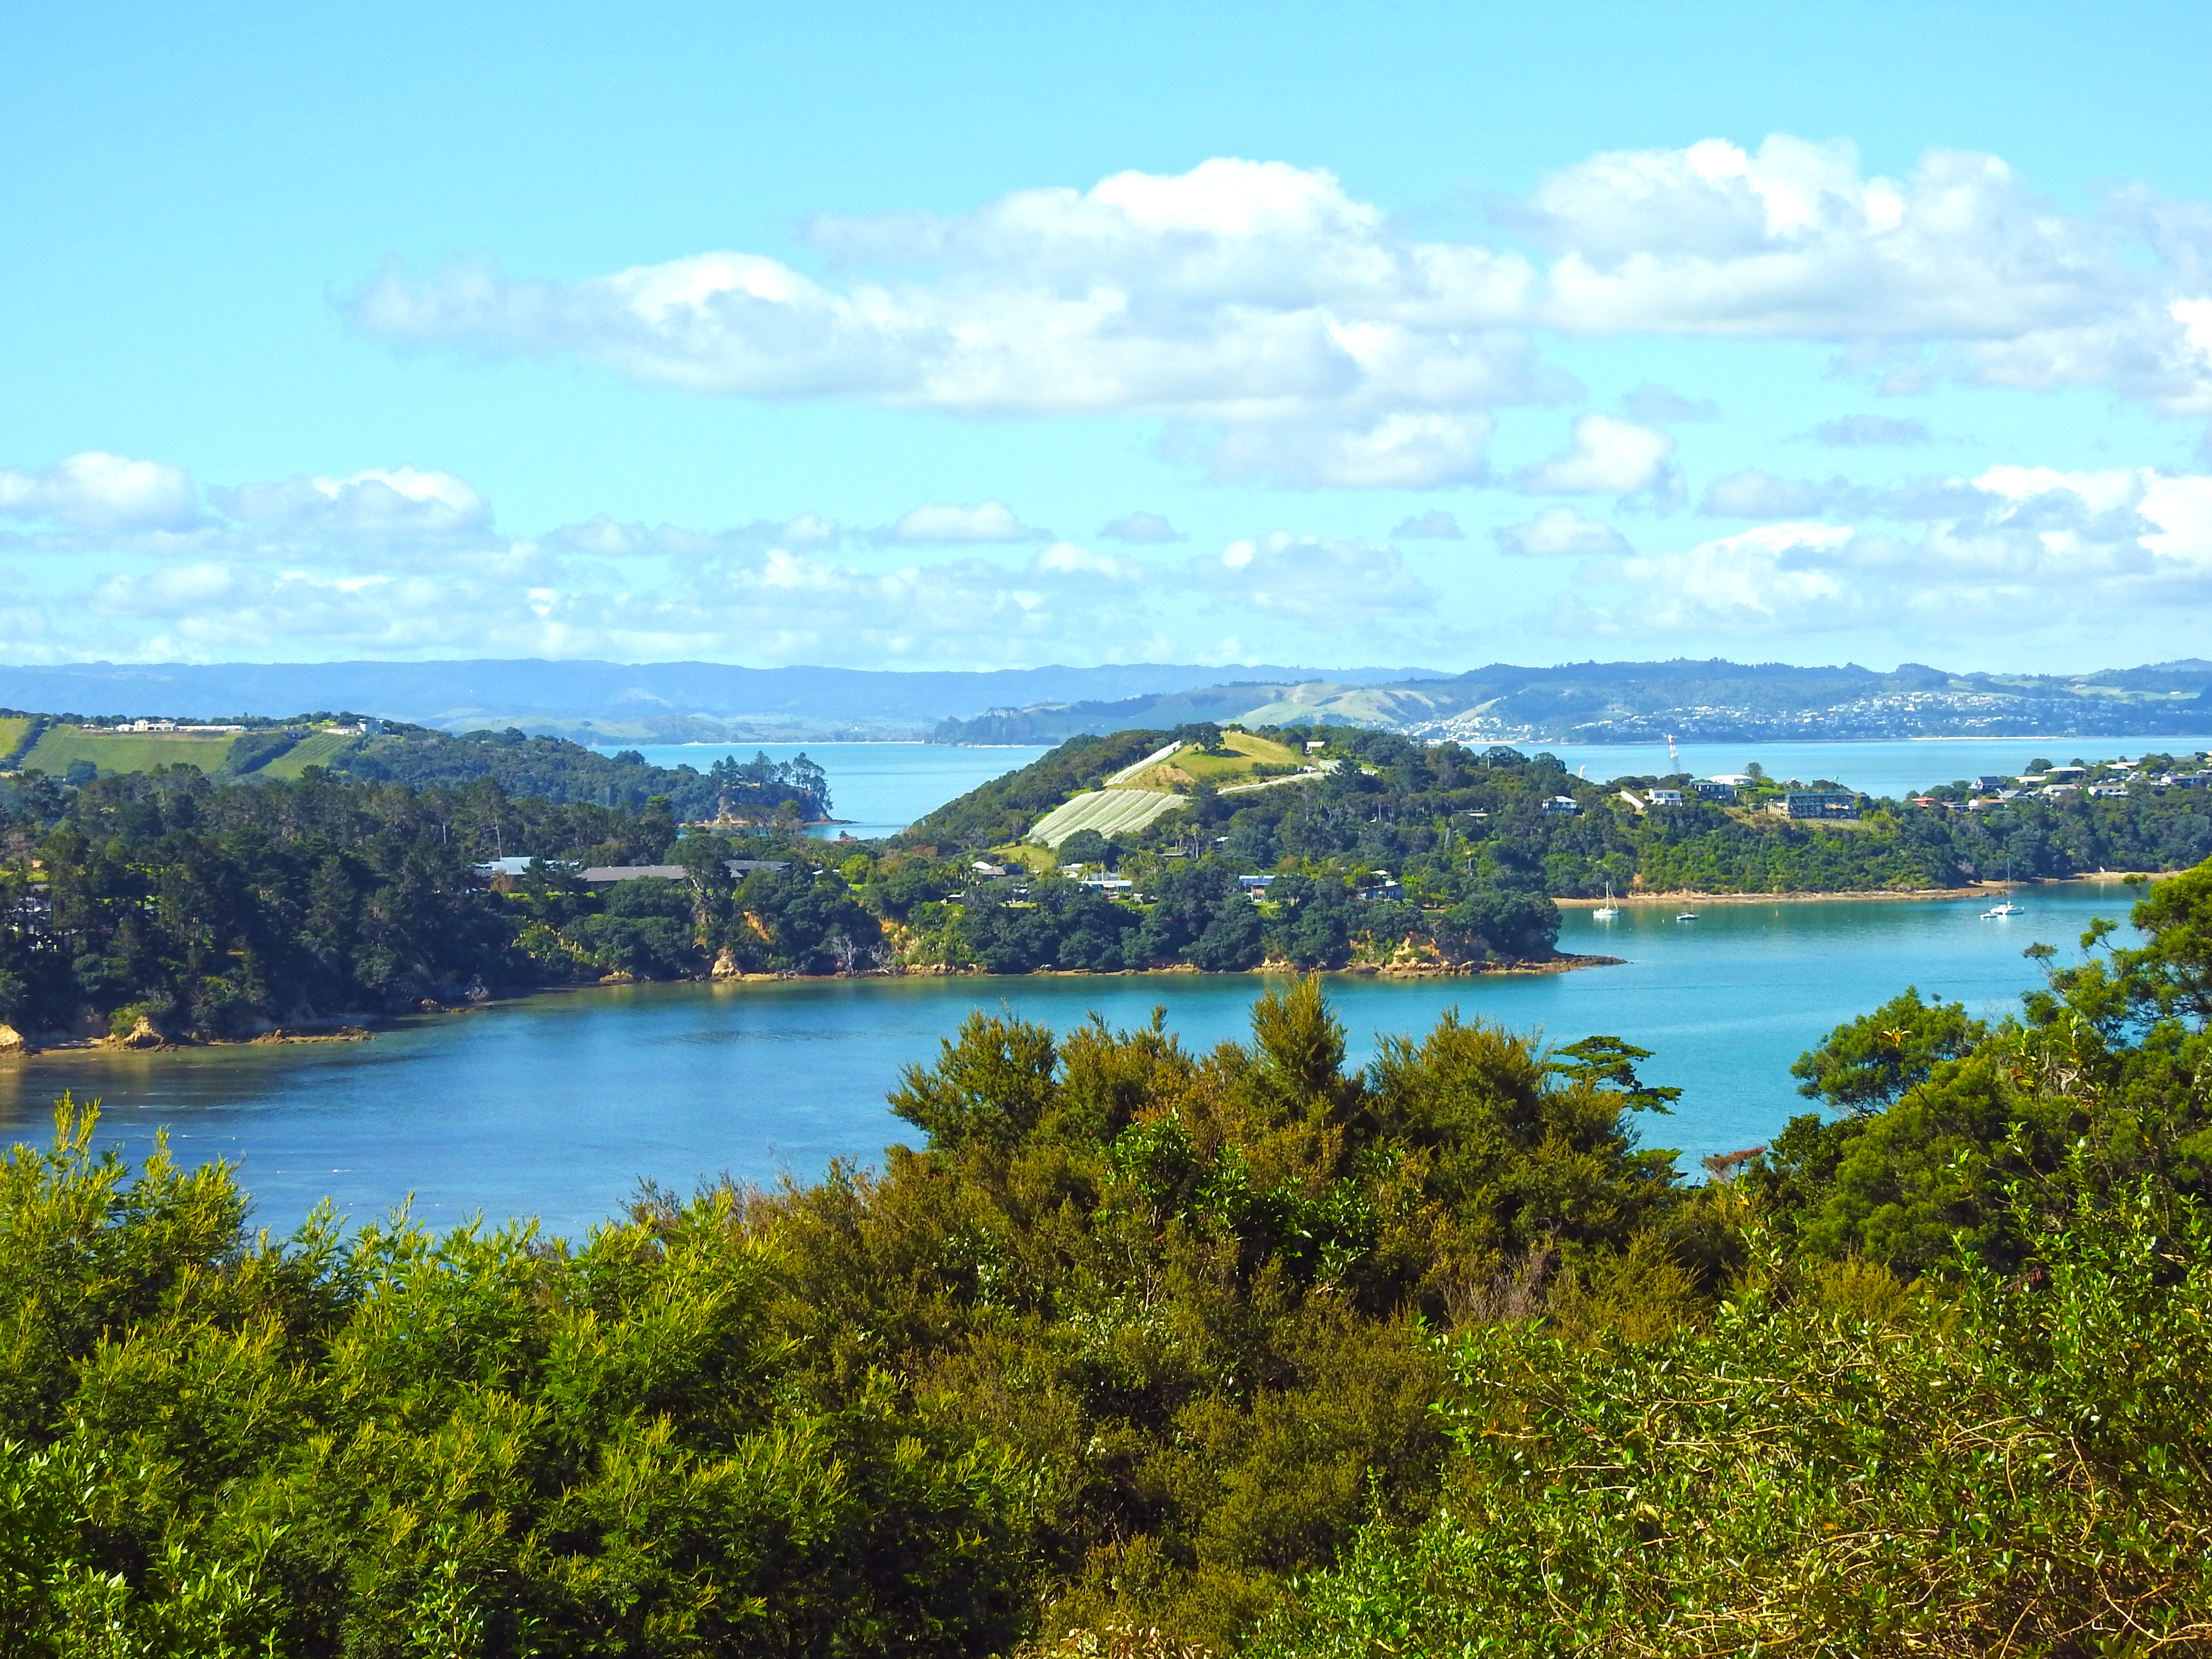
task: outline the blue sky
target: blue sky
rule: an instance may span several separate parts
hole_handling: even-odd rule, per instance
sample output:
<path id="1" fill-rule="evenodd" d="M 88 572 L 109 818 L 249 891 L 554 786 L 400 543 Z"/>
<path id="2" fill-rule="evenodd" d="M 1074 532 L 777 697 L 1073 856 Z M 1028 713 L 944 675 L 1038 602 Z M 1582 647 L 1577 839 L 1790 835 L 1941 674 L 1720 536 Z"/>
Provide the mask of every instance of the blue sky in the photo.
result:
<path id="1" fill-rule="evenodd" d="M 0 67 L 0 660 L 563 655 L 947 667 L 1143 659 L 1428 665 L 1676 655 L 2072 670 L 2197 653 L 2212 590 L 2212 118 L 2200 83 L 2212 31 L 2204 7 L 586 7 L 22 9 Z"/>

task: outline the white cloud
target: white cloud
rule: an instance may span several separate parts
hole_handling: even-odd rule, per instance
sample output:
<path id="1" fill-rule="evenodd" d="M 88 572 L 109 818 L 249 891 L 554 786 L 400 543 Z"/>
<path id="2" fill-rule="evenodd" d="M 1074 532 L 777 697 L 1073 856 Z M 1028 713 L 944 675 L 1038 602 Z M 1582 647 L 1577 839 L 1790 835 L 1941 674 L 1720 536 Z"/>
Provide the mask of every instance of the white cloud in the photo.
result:
<path id="1" fill-rule="evenodd" d="M 1554 507 L 1545 509 L 1527 523 L 1502 527 L 1492 532 L 1502 551 L 1513 555 L 1540 556 L 1592 556 L 1626 554 L 1630 545 L 1611 525 L 1583 517 L 1570 507 Z"/>
<path id="2" fill-rule="evenodd" d="M 1853 629 L 1901 630 L 1945 638 L 2190 613 L 2212 601 L 2212 477 L 2127 468 L 2087 472 L 2007 465 L 1898 498 L 1857 491 L 1855 504 L 1897 511 L 1915 505 L 1950 509 L 1908 539 L 1853 526 L 1801 520 L 1765 525 L 1680 550 L 1629 558 L 1616 567 L 1617 596 L 1577 599 L 1560 617 L 1564 626 L 1625 635 L 1789 636 Z M 1758 475 L 1751 491 L 1789 483 Z"/>
<path id="3" fill-rule="evenodd" d="M 1997 156 L 1936 149 L 1902 179 L 1864 174 L 1852 146 L 1773 134 L 1752 150 L 1716 137 L 1681 148 L 1601 153 L 1554 172 L 1498 216 L 1542 246 L 1546 258 L 1472 241 L 1422 240 L 1324 170 L 1222 157 L 1175 175 L 1119 173 L 1090 187 L 1018 191 L 964 213 L 817 220 L 810 234 L 825 267 L 813 275 L 756 252 L 717 250 L 567 283 L 521 281 L 474 266 L 418 278 L 394 264 L 369 281 L 350 303 L 356 325 L 401 348 L 577 356 L 644 383 L 750 397 L 854 398 L 902 408 L 1024 416 L 1133 414 L 1264 431 L 1218 452 L 1239 474 L 1344 487 L 1400 486 L 1404 469 L 1331 461 L 1330 446 L 1298 438 L 1317 428 L 1374 435 L 1392 418 L 1461 416 L 1568 396 L 1571 383 L 1533 355 L 1531 333 L 1665 335 L 1808 340 L 1877 349 L 1884 391 L 1919 390 L 1940 371 L 1997 386 L 2105 386 L 2173 411 L 2212 413 L 2212 218 L 2136 189 L 2079 215 L 2043 201 Z M 1698 418 L 1710 407 L 1647 386 L 1625 401 L 1639 420 Z"/>
<path id="4" fill-rule="evenodd" d="M 1153 573 L 1136 561 L 1091 550 L 1070 542 L 1057 542 L 1040 551 L 1032 563 L 1033 570 L 1066 575 L 1090 575 L 1115 583 L 1133 584 L 1151 580 Z"/>
<path id="5" fill-rule="evenodd" d="M 492 521 L 489 507 L 472 487 L 452 474 L 401 467 L 363 471 L 343 477 L 300 477 L 277 483 L 253 483 L 210 492 L 216 506 L 233 518 L 259 528 L 328 534 L 349 533 L 434 537 L 484 530 Z"/>
<path id="6" fill-rule="evenodd" d="M 1199 580 L 1217 592 L 1268 617 L 1294 621 L 1334 632 L 1378 622 L 1394 622 L 1432 612 L 1438 596 L 1414 576 L 1395 549 L 1360 541 L 1313 538 L 1279 532 L 1231 543 L 1217 559 L 1195 561 L 1193 568 Z"/>
<path id="7" fill-rule="evenodd" d="M 0 514 L 95 530 L 172 530 L 189 526 L 199 514 L 197 496 L 188 475 L 173 465 L 94 451 L 74 454 L 35 472 L 0 469 Z"/>
<path id="8" fill-rule="evenodd" d="M 1518 488 L 1531 494 L 1627 495 L 1666 489 L 1674 477 L 1668 459 L 1674 449 L 1674 440 L 1668 434 L 1597 412 L 1580 416 L 1573 423 L 1571 447 L 1565 453 L 1520 471 L 1515 477 Z"/>
<path id="9" fill-rule="evenodd" d="M 357 326 L 402 346 L 447 346 L 478 353 L 576 353 L 644 382 L 745 396 L 854 396 L 897 406 L 994 414 L 1147 413 L 1188 422 L 1375 423 L 1394 414 L 1465 410 L 1555 395 L 1564 382 L 1539 370 L 1510 325 L 1525 312 L 1532 269 L 1519 253 L 1406 242 L 1379 209 L 1348 196 L 1331 173 L 1281 164 L 1217 158 L 1178 176 L 1118 173 L 1084 192 L 1059 187 L 1019 191 L 962 216 L 818 221 L 813 239 L 830 256 L 917 272 L 905 277 L 829 284 L 758 254 L 714 252 L 568 284 L 518 282 L 474 267 L 420 281 L 392 266 L 367 285 L 351 304 Z"/>
<path id="10" fill-rule="evenodd" d="M 1207 656 L 1219 637 L 1261 626 L 1289 652 L 1299 641 L 1395 629 L 1435 601 L 1391 548 L 1276 535 L 1246 542 L 1235 557 L 1153 561 L 1042 537 L 998 501 L 921 508 L 899 521 L 913 541 L 888 570 L 883 550 L 848 560 L 836 524 L 819 514 L 713 531 L 597 517 L 524 537 L 496 531 L 478 492 L 448 473 L 398 469 L 211 489 L 210 508 L 185 529 L 121 530 L 58 525 L 51 514 L 0 535 L 0 560 L 21 552 L 37 580 L 0 582 L 0 641 L 20 659 L 216 659 L 477 654 L 984 665 Z M 1012 535 L 1036 544 L 1016 560 L 1005 551 Z M 949 542 L 989 538 L 973 554 Z"/>
<path id="11" fill-rule="evenodd" d="M 1195 454 L 1216 477 L 1307 487 L 1427 489 L 1480 482 L 1488 477 L 1487 448 L 1495 425 L 1490 416 L 1398 412 L 1366 424 L 1258 422 L 1229 426 L 1203 438 L 1186 434 L 1170 445 L 1170 454 Z"/>
<path id="12" fill-rule="evenodd" d="M 1041 533 L 1021 522 L 1012 510 L 1001 501 L 993 500 L 970 505 L 926 504 L 910 510 L 878 534 L 878 539 L 889 543 L 969 544 L 1019 542 L 1036 538 Z"/>

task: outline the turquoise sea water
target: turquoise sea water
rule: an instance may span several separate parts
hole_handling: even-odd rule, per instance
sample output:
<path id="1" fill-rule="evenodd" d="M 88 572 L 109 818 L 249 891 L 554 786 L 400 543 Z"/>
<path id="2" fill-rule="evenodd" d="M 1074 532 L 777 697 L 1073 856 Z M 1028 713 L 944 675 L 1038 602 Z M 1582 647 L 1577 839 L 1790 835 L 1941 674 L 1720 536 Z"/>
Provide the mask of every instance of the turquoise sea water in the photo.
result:
<path id="1" fill-rule="evenodd" d="M 834 816 L 847 822 L 820 827 L 813 833 L 830 839 L 844 833 L 865 839 L 894 834 L 937 806 L 1051 752 L 1048 746 L 964 747 L 915 743 L 644 745 L 638 750 L 650 763 L 665 767 L 688 765 L 703 772 L 726 755 L 747 761 L 759 751 L 781 763 L 804 753 L 823 768 L 829 777 Z"/>
<path id="2" fill-rule="evenodd" d="M 68 1054 L 0 1062 L 0 1141 L 44 1139 L 52 1099 L 64 1087 L 106 1101 L 101 1137 L 139 1156 L 165 1126 L 181 1159 L 235 1158 L 264 1224 L 286 1230 L 325 1195 L 359 1221 L 413 1195 L 416 1214 L 434 1223 L 532 1213 L 571 1234 L 608 1215 L 643 1175 L 680 1187 L 726 1170 L 752 1181 L 814 1177 L 833 1157 L 872 1161 L 906 1129 L 883 1104 L 902 1066 L 928 1060 L 972 1006 L 1004 1007 L 1065 1030 L 1096 1010 L 1117 1025 L 1145 1021 L 1156 1003 L 1190 1044 L 1243 1036 L 1258 976 L 1168 975 L 598 988 L 415 1022 L 363 1043 L 209 1049 L 164 1054 Z M 1984 922 L 1978 902 L 1709 905 L 1696 923 L 1676 923 L 1672 907 L 1635 906 L 1610 924 L 1570 911 L 1562 948 L 1626 957 L 1625 964 L 1548 975 L 1403 983 L 1335 976 L 1329 991 L 1364 1060 L 1376 1033 L 1421 1032 L 1449 1006 L 1565 1040 L 1607 1031 L 1656 1051 L 1649 1078 L 1686 1091 L 1675 1116 L 1649 1121 L 1650 1140 L 1696 1157 L 1760 1142 L 1806 1103 L 1793 1094 L 1788 1064 L 1836 1024 L 1871 1008 L 1910 981 L 1984 1013 L 2004 1010 L 2036 976 L 2020 951 L 2038 939 L 2070 950 L 2092 914 L 2124 917 L 2131 895 L 2117 885 L 2079 884 L 2021 891 L 2022 917 Z"/>
<path id="3" fill-rule="evenodd" d="M 1983 772 L 2017 773 L 2035 757 L 2065 764 L 2078 755 L 2093 760 L 2160 751 L 2180 754 L 2212 748 L 2212 736 L 2154 739 L 2070 738 L 1952 738 L 1887 742 L 1680 745 L 1680 767 L 1698 776 L 1737 773 L 1755 759 L 1777 778 L 1831 779 L 1871 794 L 1894 797 Z M 1045 747 L 964 747 L 912 743 L 828 743 L 807 744 L 663 745 L 641 749 L 647 760 L 665 767 L 688 764 L 702 772 L 726 754 L 747 760 L 758 750 L 780 762 L 805 752 L 829 775 L 836 816 L 852 822 L 817 831 L 830 837 L 843 832 L 866 838 L 894 833 L 941 804 L 1050 752 Z M 1549 745 L 1570 770 L 1583 769 L 1592 780 L 1672 771 L 1663 744 Z M 1546 745 L 1523 744 L 1524 752 L 1535 752 Z"/>
<path id="4" fill-rule="evenodd" d="M 1679 744 L 1679 763 L 1669 763 L 1664 744 L 1516 745 L 1528 752 L 1547 746 L 1571 771 L 1581 768 L 1592 781 L 1632 774 L 1662 775 L 1680 769 L 1699 777 L 1741 773 L 1755 760 L 1777 779 L 1828 779 L 1872 795 L 1898 798 L 1935 786 L 1989 773 L 2015 775 L 2038 757 L 2058 764 L 2161 753 L 2180 757 L 2212 748 L 2212 736 L 2165 738 L 1939 738 L 1846 743 Z"/>

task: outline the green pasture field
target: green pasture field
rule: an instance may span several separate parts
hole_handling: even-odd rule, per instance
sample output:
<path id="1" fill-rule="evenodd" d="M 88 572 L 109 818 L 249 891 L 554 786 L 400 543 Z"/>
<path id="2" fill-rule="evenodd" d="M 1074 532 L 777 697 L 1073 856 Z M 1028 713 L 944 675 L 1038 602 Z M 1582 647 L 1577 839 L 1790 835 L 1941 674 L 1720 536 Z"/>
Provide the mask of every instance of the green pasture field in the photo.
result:
<path id="1" fill-rule="evenodd" d="M 356 735 L 327 732 L 313 732 L 290 749 L 253 772 L 251 776 L 287 781 L 298 779 L 308 766 L 327 765 L 337 754 L 360 740 Z"/>
<path id="2" fill-rule="evenodd" d="M 1210 755 L 1191 744 L 1129 779 L 1125 787 L 1158 788 L 1172 781 L 1163 778 L 1164 769 L 1173 769 L 1195 781 L 1210 782 L 1218 786 L 1249 778 L 1262 767 L 1296 767 L 1304 764 L 1304 757 L 1283 744 L 1247 732 L 1233 731 L 1224 733 L 1223 744 L 1232 752 L 1224 755 Z"/>
<path id="3" fill-rule="evenodd" d="M 36 769 L 55 777 L 63 776 L 71 764 L 82 759 L 94 764 L 102 775 L 151 770 L 161 766 L 186 763 L 212 775 L 221 768 L 238 738 L 233 734 L 120 733 L 58 725 L 48 729 L 21 763 L 24 770 Z"/>
<path id="4" fill-rule="evenodd" d="M 0 758 L 10 755 L 23 740 L 32 724 L 29 717 L 0 717 Z"/>
<path id="5" fill-rule="evenodd" d="M 1161 816 L 1186 804 L 1179 796 L 1139 789 L 1122 788 L 1076 795 L 1045 817 L 1030 830 L 1028 840 L 1054 848 L 1079 830 L 1093 828 L 1107 836 L 1140 830 Z"/>

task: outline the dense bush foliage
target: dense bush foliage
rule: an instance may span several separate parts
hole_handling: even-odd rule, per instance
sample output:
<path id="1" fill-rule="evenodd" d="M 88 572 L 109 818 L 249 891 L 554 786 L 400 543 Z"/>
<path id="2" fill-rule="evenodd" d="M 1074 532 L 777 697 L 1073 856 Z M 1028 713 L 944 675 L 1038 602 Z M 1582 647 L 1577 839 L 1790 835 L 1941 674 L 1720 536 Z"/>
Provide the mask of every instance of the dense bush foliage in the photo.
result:
<path id="1" fill-rule="evenodd" d="M 2212 858 L 2212 791 L 2137 789 L 2125 798 L 2027 798 L 1975 814 L 1873 801 L 1864 818 L 1838 824 L 1798 822 L 1698 799 L 1638 814 L 1619 793 L 1687 778 L 1623 777 L 1601 784 L 1576 777 L 1553 755 L 1425 744 L 1386 732 L 1319 727 L 1270 729 L 1267 735 L 1291 744 L 1324 740 L 1342 765 L 1316 783 L 1229 797 L 1200 794 L 1189 807 L 1157 821 L 1133 851 L 1188 843 L 1238 872 L 1350 872 L 1387 870 L 1437 902 L 1456 903 L 1472 893 L 1525 891 L 1563 897 L 1644 890 L 1775 892 L 1945 888 L 1972 879 L 2063 878 L 2092 870 L 2172 871 Z M 993 800 L 1024 801 L 1032 820 L 1083 779 L 1113 769 L 1078 757 L 1141 757 L 1169 734 L 1146 731 L 1079 740 L 992 787 Z M 971 851 L 1013 840 L 1022 824 L 1018 812 L 981 812 L 958 802 L 917 824 L 907 839 Z M 1573 816 L 1546 814 L 1544 802 L 1562 795 L 1577 804 Z"/>
<path id="2" fill-rule="evenodd" d="M 1443 1656 L 1793 1654 L 2196 1653 L 2212 1644 L 2212 1468 L 2202 1426 L 2212 1405 L 2212 1245 L 2202 1214 L 2140 1191 L 2043 1245 L 2032 1279 L 1972 1269 L 1937 1293 L 1913 1294 L 1863 1263 L 1809 1264 L 1759 1251 L 1710 1316 L 1656 1333 L 1577 1340 L 1537 1325 L 1497 1324 L 1453 1340 L 1443 1403 L 1454 1449 L 1436 1513 L 1419 1528 L 1376 1525 L 1249 1646 L 1255 1659 L 1342 1659 L 1401 1651 Z"/>
<path id="3" fill-rule="evenodd" d="M 91 1121 L 66 1109 L 52 1152 L 17 1148 L 0 1173 L 0 1625 L 12 1656 L 200 1656 L 686 1653 L 952 1655 L 994 1650 L 1024 1620 L 1030 1477 L 1010 1452 L 877 1375 L 823 1390 L 780 1328 L 775 1265 L 720 1197 L 601 1230 L 573 1250 L 520 1227 L 430 1237 L 400 1218 L 345 1236 L 320 1218 L 279 1248 L 244 1231 L 245 1200 L 220 1168 L 184 1174 L 157 1152 L 136 1176 L 87 1149 Z"/>
<path id="4" fill-rule="evenodd" d="M 325 712 L 284 720 L 240 717 L 248 728 L 228 749 L 219 775 L 225 781 L 248 776 L 293 751 L 319 725 L 372 726 L 324 757 L 325 770 L 360 780 L 448 790 L 489 781 L 507 793 L 536 797 L 557 804 L 643 809 L 657 797 L 668 802 L 678 818 L 819 821 L 829 815 L 831 800 L 824 772 L 803 754 L 781 763 L 759 752 L 748 763 L 725 757 L 703 773 L 690 766 L 655 767 L 633 749 L 608 755 L 565 738 L 529 736 L 517 728 L 455 733 L 393 721 L 367 721 L 360 715 Z M 76 715 L 29 714 L 21 736 L 0 757 L 0 771 L 19 765 L 49 726 L 78 724 Z M 0 720 L 18 713 L 0 709 Z"/>
<path id="5" fill-rule="evenodd" d="M 331 769 L 352 778 L 448 789 L 489 779 L 510 793 L 538 797 L 556 803 L 642 809 L 656 797 L 665 799 L 678 819 L 737 818 L 772 819 L 780 814 L 801 823 L 827 817 L 831 804 L 826 775 L 803 755 L 780 763 L 758 752 L 751 762 L 720 758 L 703 774 L 690 765 L 666 768 L 652 765 L 633 749 L 608 755 L 564 738 L 528 736 L 516 728 L 453 735 L 421 727 L 365 735 L 331 760 Z"/>
<path id="6" fill-rule="evenodd" d="M 1601 1036 L 1556 1049 L 1456 1017 L 1349 1070 L 1343 1033 L 1312 979 L 1259 998 L 1249 1042 L 1193 1053 L 1161 1027 L 1054 1032 L 978 1012 L 891 1097 L 927 1145 L 775 1193 L 643 1191 L 626 1218 L 570 1249 L 518 1229 L 430 1238 L 396 1220 L 344 1238 L 320 1217 L 282 1245 L 247 1237 L 228 1175 L 91 1158 L 81 1115 L 0 1175 L 0 1610 L 16 1651 L 58 1655 L 967 1654 L 1254 1656 L 2199 1652 L 2212 1645 L 2212 1232 L 2204 1211 L 2212 975 L 2212 865 L 2151 890 L 2125 949 L 2100 926 L 2014 1018 L 1985 1025 L 1911 992 L 1832 1034 L 1796 1072 L 1836 1112 L 1802 1119 L 1736 1180 L 1690 1187 L 1634 1130 L 1674 1094 L 1639 1082 L 1640 1049 Z"/>
<path id="7" fill-rule="evenodd" d="M 417 1004 L 617 973 L 657 978 L 704 972 L 722 955 L 730 971 L 833 972 L 874 961 L 880 927 L 791 840 L 738 842 L 679 831 L 664 801 L 635 811 L 509 796 L 489 781 L 448 790 L 358 783 L 313 770 L 301 781 L 216 785 L 189 768 L 61 786 L 31 776 L 0 793 L 0 1021 L 33 1031 L 82 1030 L 88 1020 L 131 1032 L 142 1018 L 162 1037 L 236 1037 L 277 1025 L 388 1012 Z M 495 890 L 472 866 L 512 850 L 583 864 L 689 860 L 690 878 L 592 886 L 543 865 L 509 891 Z M 756 871 L 738 888 L 719 863 L 738 850 L 787 865 L 787 872 Z"/>

